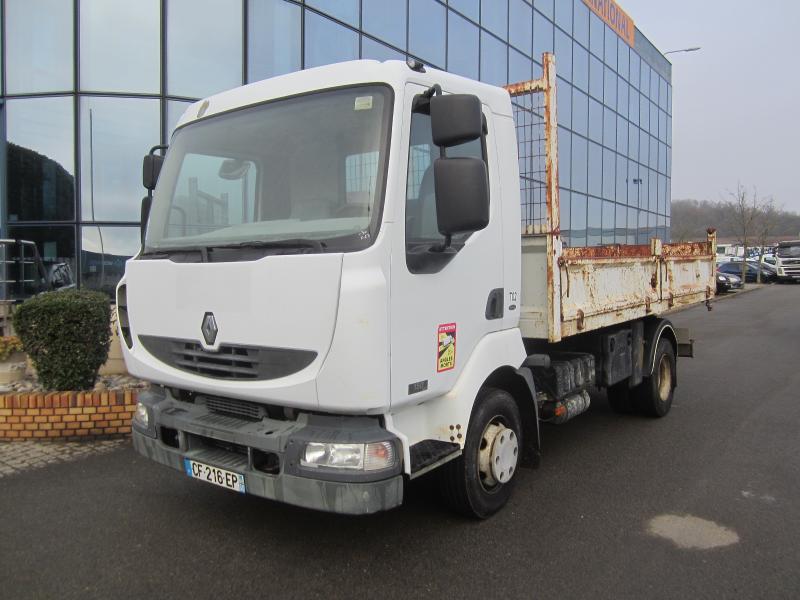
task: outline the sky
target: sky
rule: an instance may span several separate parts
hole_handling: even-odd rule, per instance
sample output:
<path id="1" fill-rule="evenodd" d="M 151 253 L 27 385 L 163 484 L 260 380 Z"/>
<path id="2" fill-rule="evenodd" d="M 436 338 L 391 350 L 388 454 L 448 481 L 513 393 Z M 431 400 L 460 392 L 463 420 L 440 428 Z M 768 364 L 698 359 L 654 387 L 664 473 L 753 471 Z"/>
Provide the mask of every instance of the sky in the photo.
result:
<path id="1" fill-rule="evenodd" d="M 661 52 L 697 46 L 703 47 L 699 52 L 668 54 L 673 66 L 673 140 L 672 199 L 721 200 L 740 183 L 750 189 L 756 188 L 759 196 L 771 196 L 779 208 L 800 213 L 800 3 L 796 0 L 761 0 L 757 2 L 722 0 L 673 0 L 667 3 L 648 0 L 617 0 L 640 29 Z"/>

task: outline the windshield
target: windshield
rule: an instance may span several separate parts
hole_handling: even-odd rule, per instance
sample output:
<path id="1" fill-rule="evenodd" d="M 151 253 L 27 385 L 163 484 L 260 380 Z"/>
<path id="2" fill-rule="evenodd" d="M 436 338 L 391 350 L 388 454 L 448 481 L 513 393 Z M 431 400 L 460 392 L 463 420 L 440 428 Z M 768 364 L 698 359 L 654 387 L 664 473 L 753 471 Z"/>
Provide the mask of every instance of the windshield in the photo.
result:
<path id="1" fill-rule="evenodd" d="M 346 88 L 290 98 L 216 116 L 181 128 L 176 133 L 160 175 L 146 235 L 145 252 L 232 246 L 297 244 L 311 250 L 333 247 L 337 250 L 358 250 L 369 245 L 377 232 L 383 192 L 392 98 L 391 88 L 375 85 Z"/>
<path id="2" fill-rule="evenodd" d="M 778 246 L 776 253 L 778 257 L 785 258 L 800 258 L 800 242 L 794 242 L 789 244 L 784 245 L 782 244 Z"/>

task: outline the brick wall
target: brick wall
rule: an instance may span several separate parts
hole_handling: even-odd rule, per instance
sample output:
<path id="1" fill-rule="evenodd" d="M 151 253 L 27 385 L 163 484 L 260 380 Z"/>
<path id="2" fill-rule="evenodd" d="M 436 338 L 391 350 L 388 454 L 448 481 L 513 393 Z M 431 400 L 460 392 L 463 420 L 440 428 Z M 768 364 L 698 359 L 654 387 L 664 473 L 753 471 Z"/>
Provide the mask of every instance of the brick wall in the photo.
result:
<path id="1" fill-rule="evenodd" d="M 130 423 L 136 404 L 136 390 L 125 391 L 33 393 L 0 395 L 0 441 L 12 441 L 34 439 L 76 440 L 130 434 Z"/>

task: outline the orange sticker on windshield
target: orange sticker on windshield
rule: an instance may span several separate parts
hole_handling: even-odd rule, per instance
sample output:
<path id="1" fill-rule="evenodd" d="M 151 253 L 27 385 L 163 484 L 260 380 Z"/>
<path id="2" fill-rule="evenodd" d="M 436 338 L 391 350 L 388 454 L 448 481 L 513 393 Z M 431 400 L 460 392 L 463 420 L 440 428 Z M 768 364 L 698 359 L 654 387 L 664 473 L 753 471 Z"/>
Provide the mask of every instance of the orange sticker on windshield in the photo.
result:
<path id="1" fill-rule="evenodd" d="M 456 323 L 450 323 L 448 324 L 442 324 L 438 326 L 437 335 L 437 372 L 441 372 L 453 369 L 455 365 L 456 347 Z"/>

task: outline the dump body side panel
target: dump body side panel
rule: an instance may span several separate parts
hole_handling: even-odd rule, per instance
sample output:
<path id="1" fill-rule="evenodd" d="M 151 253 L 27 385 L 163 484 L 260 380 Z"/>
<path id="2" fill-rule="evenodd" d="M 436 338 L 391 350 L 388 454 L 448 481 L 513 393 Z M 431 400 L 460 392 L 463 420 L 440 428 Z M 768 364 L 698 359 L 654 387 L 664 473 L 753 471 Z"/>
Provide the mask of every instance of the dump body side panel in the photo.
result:
<path id="1" fill-rule="evenodd" d="M 672 244 L 665 244 L 659 239 L 651 239 L 649 245 L 615 245 L 595 247 L 563 247 L 559 219 L 557 123 L 555 61 L 552 55 L 546 53 L 543 57 L 543 78 L 506 86 L 510 96 L 518 135 L 522 244 L 522 288 L 520 326 L 523 337 L 557 342 L 566 337 L 653 315 L 709 299 L 715 291 L 715 234 L 710 229 L 707 241 Z"/>

